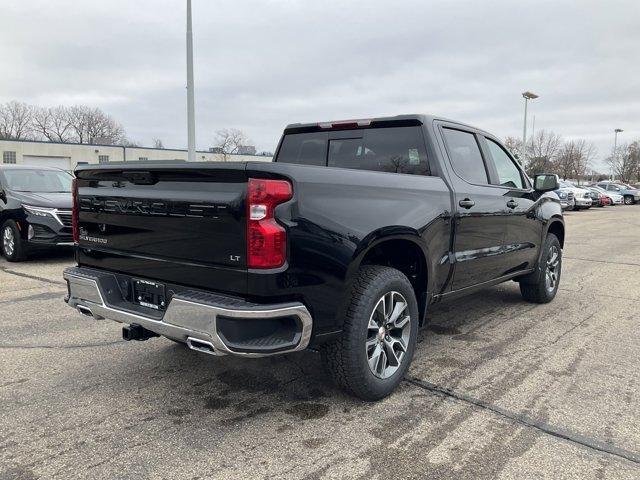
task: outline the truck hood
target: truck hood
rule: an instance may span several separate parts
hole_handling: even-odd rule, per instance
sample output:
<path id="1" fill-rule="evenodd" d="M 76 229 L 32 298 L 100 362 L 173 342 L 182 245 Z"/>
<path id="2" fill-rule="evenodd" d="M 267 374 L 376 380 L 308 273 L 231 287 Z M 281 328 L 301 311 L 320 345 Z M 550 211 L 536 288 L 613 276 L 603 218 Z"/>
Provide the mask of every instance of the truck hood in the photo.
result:
<path id="1" fill-rule="evenodd" d="M 27 192 L 10 191 L 10 195 L 17 201 L 23 204 L 34 206 L 51 208 L 66 209 L 70 210 L 72 207 L 72 193 L 49 193 Z"/>

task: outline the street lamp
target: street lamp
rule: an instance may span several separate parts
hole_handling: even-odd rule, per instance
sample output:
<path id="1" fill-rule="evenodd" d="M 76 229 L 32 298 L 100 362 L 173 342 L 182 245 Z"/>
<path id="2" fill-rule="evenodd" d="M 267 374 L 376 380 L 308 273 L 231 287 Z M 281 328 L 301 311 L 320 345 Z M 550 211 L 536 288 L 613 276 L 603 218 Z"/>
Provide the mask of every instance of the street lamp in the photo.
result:
<path id="1" fill-rule="evenodd" d="M 529 91 L 526 91 L 521 94 L 525 100 L 524 113 L 523 139 L 522 144 L 522 163 L 524 167 L 526 164 L 526 144 L 527 122 L 527 111 L 528 101 L 538 98 L 539 96 Z"/>
<path id="2" fill-rule="evenodd" d="M 624 132 L 622 131 L 624 130 L 617 128 L 614 131 L 614 140 L 613 159 L 611 173 L 612 173 L 611 178 L 612 176 L 611 180 L 614 180 L 614 174 L 613 176 L 615 163 L 617 159 L 617 139 L 618 133 Z"/>
<path id="3" fill-rule="evenodd" d="M 193 54 L 192 24 L 191 5 L 191 0 L 187 0 L 187 29 L 186 36 L 187 58 L 187 119 L 188 141 L 188 162 L 195 162 L 195 121 L 194 96 Z"/>

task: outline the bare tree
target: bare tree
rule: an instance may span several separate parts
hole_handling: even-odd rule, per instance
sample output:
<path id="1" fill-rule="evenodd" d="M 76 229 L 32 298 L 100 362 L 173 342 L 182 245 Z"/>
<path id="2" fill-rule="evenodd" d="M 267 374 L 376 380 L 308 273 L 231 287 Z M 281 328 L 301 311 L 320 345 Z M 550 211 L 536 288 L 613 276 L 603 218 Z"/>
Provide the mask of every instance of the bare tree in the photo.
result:
<path id="1" fill-rule="evenodd" d="M 556 172 L 559 175 L 564 179 L 574 177 L 579 181 L 585 176 L 596 153 L 594 145 L 583 139 L 567 141 L 561 147 L 554 163 Z"/>
<path id="2" fill-rule="evenodd" d="M 583 139 L 574 141 L 576 153 L 575 160 L 573 164 L 573 170 L 574 177 L 578 180 L 578 184 L 585 177 L 597 152 L 595 146 L 591 143 Z"/>
<path id="3" fill-rule="evenodd" d="M 619 146 L 615 156 L 613 155 L 607 159 L 607 163 L 612 167 L 614 175 L 618 178 L 625 182 L 631 181 L 634 177 L 640 180 L 640 145 L 638 141 L 636 141 L 628 145 Z"/>
<path id="4" fill-rule="evenodd" d="M 164 149 L 164 146 L 162 140 L 158 138 L 153 138 L 152 143 L 153 143 L 153 147 L 159 149 Z"/>
<path id="5" fill-rule="evenodd" d="M 23 102 L 13 101 L 0 105 L 0 138 L 21 140 L 19 139 L 28 139 L 32 138 L 32 127 L 31 123 L 33 115 L 33 107 Z"/>
<path id="6" fill-rule="evenodd" d="M 51 107 L 53 108 L 39 107 L 35 107 L 32 120 L 32 127 L 35 133 L 41 137 L 51 141 L 67 143 L 73 141 L 73 135 L 71 125 L 70 116 L 67 108 L 63 106 Z"/>
<path id="7" fill-rule="evenodd" d="M 70 127 L 74 135 L 74 140 L 79 143 L 84 143 L 121 144 L 125 139 L 125 135 L 123 127 L 113 118 L 99 109 L 81 105 L 77 105 L 68 108 Z"/>
<path id="8" fill-rule="evenodd" d="M 571 177 L 574 170 L 574 165 L 576 154 L 576 148 L 573 141 L 569 141 L 564 143 L 560 149 L 554 163 L 554 167 L 555 173 L 565 180 Z"/>
<path id="9" fill-rule="evenodd" d="M 506 147 L 514 157 L 518 158 L 521 163 L 523 159 L 519 159 L 521 150 L 522 140 L 518 138 L 509 136 L 505 138 L 504 143 Z"/>
<path id="10" fill-rule="evenodd" d="M 629 145 L 628 149 L 628 153 L 631 158 L 631 162 L 634 167 L 633 169 L 634 171 L 635 180 L 640 183 L 640 141 L 636 140 Z"/>
<path id="11" fill-rule="evenodd" d="M 229 155 L 237 153 L 240 147 L 249 143 L 249 139 L 245 133 L 238 129 L 232 128 L 230 129 L 224 129 L 216 131 L 215 147 L 219 148 L 223 155 L 224 161 L 227 161 Z"/>
<path id="12" fill-rule="evenodd" d="M 553 168 L 553 163 L 562 143 L 561 136 L 553 132 L 541 130 L 531 139 L 531 144 L 527 144 L 527 153 L 528 161 L 526 167 L 527 172 L 532 175 L 551 172 Z"/>

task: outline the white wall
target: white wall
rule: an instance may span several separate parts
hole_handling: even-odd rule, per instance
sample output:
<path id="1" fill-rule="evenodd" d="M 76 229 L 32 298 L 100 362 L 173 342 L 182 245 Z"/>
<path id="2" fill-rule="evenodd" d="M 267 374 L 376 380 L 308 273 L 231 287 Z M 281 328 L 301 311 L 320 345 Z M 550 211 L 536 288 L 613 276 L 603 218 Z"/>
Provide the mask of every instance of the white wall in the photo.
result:
<path id="1" fill-rule="evenodd" d="M 23 156 L 28 156 L 33 164 L 37 157 L 42 157 L 37 164 L 46 164 L 47 157 L 69 158 L 70 168 L 74 169 L 78 162 L 85 162 L 93 164 L 99 163 L 99 155 L 107 155 L 110 162 L 121 161 L 136 161 L 143 156 L 149 160 L 187 160 L 187 150 L 182 150 L 96 145 L 66 144 L 60 143 L 6 140 L 0 140 L 0 163 L 2 163 L 3 151 L 16 151 L 16 164 L 24 164 Z M 248 155 L 226 155 L 226 161 L 261 161 L 270 162 L 272 157 L 267 157 Z M 224 155 L 207 152 L 196 152 L 196 161 L 225 161 Z"/>

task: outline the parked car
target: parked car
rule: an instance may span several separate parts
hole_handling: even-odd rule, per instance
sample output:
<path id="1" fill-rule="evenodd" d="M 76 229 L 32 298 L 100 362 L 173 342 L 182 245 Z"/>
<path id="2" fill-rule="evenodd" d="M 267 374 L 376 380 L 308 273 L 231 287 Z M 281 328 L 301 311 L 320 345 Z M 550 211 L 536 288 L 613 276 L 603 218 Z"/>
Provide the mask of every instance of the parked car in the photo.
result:
<path id="1" fill-rule="evenodd" d="M 575 202 L 574 206 L 574 210 L 587 209 L 592 206 L 591 192 L 587 189 L 580 187 L 578 187 L 567 181 L 559 180 L 559 185 L 562 190 L 569 191 L 573 193 Z"/>
<path id="2" fill-rule="evenodd" d="M 47 248 L 73 245 L 72 232 L 72 200 L 71 189 L 73 177 L 65 171 L 53 168 L 12 165 L 0 165 L 0 233 L 2 253 L 8 261 L 14 262 L 24 260 L 30 252 Z"/>
<path id="3" fill-rule="evenodd" d="M 567 209 L 572 210 L 575 206 L 575 201 L 573 191 L 561 189 L 557 189 L 553 191 L 557 195 L 563 210 Z"/>
<path id="4" fill-rule="evenodd" d="M 634 189 L 624 185 L 617 183 L 609 181 L 604 181 L 596 184 L 599 187 L 604 189 L 608 192 L 616 193 L 623 196 L 625 205 L 629 205 L 634 204 L 640 202 L 640 190 Z"/>
<path id="5" fill-rule="evenodd" d="M 123 337 L 128 340 L 142 340 L 161 335 L 206 354 L 254 357 L 317 348 L 336 382 L 352 394 L 370 401 L 390 394 L 403 378 L 414 353 L 419 325 L 424 325 L 428 304 L 457 297 L 509 280 L 517 280 L 525 300 L 544 304 L 554 299 L 559 285 L 565 229 L 560 203 L 552 191 L 558 188 L 556 175 L 538 175 L 532 185 L 506 148 L 493 135 L 468 125 L 429 116 L 408 115 L 366 120 L 288 125 L 272 162 L 110 165 L 86 165 L 76 169 L 74 229 L 77 238 L 77 265 L 63 272 L 68 285 L 67 303 L 85 315 L 123 322 Z"/>
<path id="6" fill-rule="evenodd" d="M 593 185 L 588 188 L 594 189 L 608 197 L 610 201 L 610 205 L 619 205 L 624 203 L 624 197 L 621 195 L 613 191 L 608 191 L 601 188 L 596 185 Z"/>
<path id="7" fill-rule="evenodd" d="M 610 205 L 611 200 L 608 196 L 592 187 L 588 187 L 588 190 L 591 192 L 592 206 L 604 207 L 605 206 Z"/>

